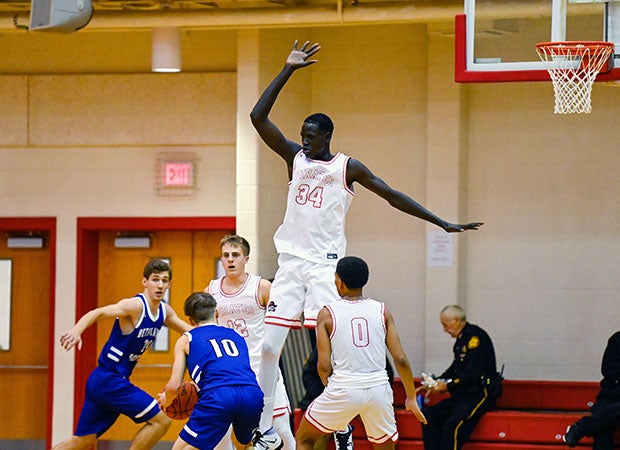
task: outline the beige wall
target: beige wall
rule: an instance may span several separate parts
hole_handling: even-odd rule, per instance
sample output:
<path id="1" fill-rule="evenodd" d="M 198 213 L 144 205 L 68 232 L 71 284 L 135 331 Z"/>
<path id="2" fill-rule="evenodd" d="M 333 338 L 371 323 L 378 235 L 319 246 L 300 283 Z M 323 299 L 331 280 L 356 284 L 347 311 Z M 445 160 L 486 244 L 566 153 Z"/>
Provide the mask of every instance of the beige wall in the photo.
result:
<path id="1" fill-rule="evenodd" d="M 201 74 L 183 74 L 173 77 L 150 75 L 72 75 L 0 77 L 2 95 L 15 101 L 4 103 L 0 120 L 0 213 L 4 216 L 54 216 L 58 218 L 57 242 L 56 318 L 55 335 L 59 336 L 73 325 L 75 315 L 76 223 L 78 217 L 111 216 L 235 216 L 235 96 L 236 78 L 234 73 L 205 73 Z M 198 159 L 196 163 L 197 192 L 191 196 L 169 197 L 156 195 L 156 162 L 161 153 L 192 152 Z M 73 355 L 58 348 L 55 354 L 53 429 L 56 441 L 72 433 Z"/>
<path id="2" fill-rule="evenodd" d="M 82 216 L 141 216 L 238 215 L 239 231 L 255 239 L 257 272 L 272 277 L 277 263 L 271 237 L 282 216 L 287 182 L 284 162 L 259 143 L 248 124 L 247 115 L 260 91 L 280 69 L 294 39 L 319 41 L 323 46 L 316 65 L 294 74 L 271 115 L 289 138 L 297 139 L 302 118 L 318 110 L 335 119 L 333 150 L 342 150 L 367 164 L 375 173 L 449 221 L 485 221 L 482 230 L 454 236 L 455 263 L 450 267 L 427 267 L 426 259 L 427 234 L 439 230 L 392 209 L 387 203 L 358 186 L 347 222 L 349 252 L 368 259 L 372 277 L 366 293 L 386 301 L 393 312 L 416 373 L 425 370 L 441 371 L 451 360 L 451 339 L 441 331 L 437 313 L 444 304 L 458 301 L 467 308 L 470 320 L 486 328 L 494 338 L 499 363 L 506 363 L 506 377 L 517 379 L 597 380 L 604 341 L 617 327 L 620 311 L 617 306 L 620 229 L 616 123 L 620 106 L 620 89 L 604 85 L 594 86 L 592 115 L 554 116 L 551 83 L 454 84 L 453 79 L 453 38 L 445 33 L 428 33 L 424 24 L 243 31 L 209 35 L 209 62 L 204 64 L 201 44 L 186 34 L 184 45 L 191 49 L 183 60 L 194 72 L 165 76 L 148 74 L 148 65 L 127 62 L 127 71 L 115 56 L 109 74 L 103 57 L 87 68 L 88 75 L 69 65 L 51 75 L 10 74 L 6 67 L 0 81 L 0 214 L 4 216 L 58 216 L 58 231 L 56 336 L 73 324 L 75 291 L 75 218 Z M 158 197 L 153 189 L 156 154 L 179 149 L 198 154 L 198 193 L 192 197 Z M 71 433 L 72 356 L 58 351 L 56 358 L 54 430 L 55 441 Z M 76 42 L 83 35 L 94 45 L 104 45 L 85 30 L 71 36 Z M 78 58 L 88 50 L 75 44 Z M 63 58 L 52 51 L 47 59 Z"/>

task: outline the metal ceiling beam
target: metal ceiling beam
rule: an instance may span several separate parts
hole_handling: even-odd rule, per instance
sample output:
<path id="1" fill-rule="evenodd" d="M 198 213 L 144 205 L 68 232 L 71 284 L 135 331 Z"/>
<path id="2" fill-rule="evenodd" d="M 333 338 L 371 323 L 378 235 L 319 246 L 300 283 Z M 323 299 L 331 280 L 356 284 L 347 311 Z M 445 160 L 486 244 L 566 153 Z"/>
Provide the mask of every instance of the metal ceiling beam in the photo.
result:
<path id="1" fill-rule="evenodd" d="M 256 8 L 163 10 L 139 11 L 130 10 L 116 11 L 95 11 L 93 18 L 82 32 L 90 30 L 113 29 L 151 28 L 165 26 L 171 26 L 185 28 L 232 28 L 236 29 L 249 28 L 269 28 L 398 23 L 419 23 L 452 22 L 455 15 L 463 13 L 463 2 L 458 0 L 421 0 L 406 2 L 358 2 L 352 5 L 343 5 L 341 0 L 336 0 L 333 4 L 313 6 Z M 550 14 L 550 0 L 521 0 L 517 2 L 491 4 L 477 9 L 477 17 L 484 18 L 544 17 Z M 0 15 L 0 30 L 15 28 L 12 15 Z"/>

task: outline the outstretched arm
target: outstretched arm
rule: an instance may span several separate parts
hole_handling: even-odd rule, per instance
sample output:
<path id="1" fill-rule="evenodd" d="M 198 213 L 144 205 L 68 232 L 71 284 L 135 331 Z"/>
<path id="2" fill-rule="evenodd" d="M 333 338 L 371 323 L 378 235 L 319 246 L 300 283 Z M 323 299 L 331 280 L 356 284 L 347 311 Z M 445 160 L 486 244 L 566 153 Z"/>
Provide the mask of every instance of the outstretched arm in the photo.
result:
<path id="1" fill-rule="evenodd" d="M 304 43 L 302 47 L 298 50 L 298 41 L 295 41 L 293 49 L 289 55 L 283 68 L 270 84 L 265 90 L 257 102 L 250 114 L 251 120 L 253 125 L 265 143 L 285 160 L 290 169 L 291 168 L 294 157 L 300 149 L 301 145 L 287 139 L 278 128 L 278 127 L 269 120 L 268 116 L 274 104 L 277 97 L 284 86 L 295 70 L 308 66 L 317 62 L 316 60 L 308 60 L 308 58 L 320 50 L 320 46 L 316 43 L 311 45 L 308 41 Z"/>
<path id="2" fill-rule="evenodd" d="M 138 317 L 142 310 L 142 304 L 140 300 L 134 297 L 122 300 L 115 304 L 108 305 L 94 309 L 88 312 L 81 317 L 72 329 L 63 334 L 60 338 L 61 346 L 68 351 L 75 346 L 80 350 L 82 346 L 81 335 L 85 330 L 97 322 L 102 319 L 118 317 L 121 318 L 130 318 L 134 316 Z"/>
<path id="3" fill-rule="evenodd" d="M 347 169 L 347 183 L 350 187 L 355 181 L 384 199 L 393 207 L 403 212 L 434 224 L 442 228 L 447 232 L 461 232 L 467 230 L 476 230 L 484 224 L 480 222 L 476 222 L 465 224 L 454 224 L 446 221 L 434 214 L 409 196 L 393 189 L 380 178 L 372 173 L 371 170 L 359 161 L 352 158 L 349 161 Z"/>

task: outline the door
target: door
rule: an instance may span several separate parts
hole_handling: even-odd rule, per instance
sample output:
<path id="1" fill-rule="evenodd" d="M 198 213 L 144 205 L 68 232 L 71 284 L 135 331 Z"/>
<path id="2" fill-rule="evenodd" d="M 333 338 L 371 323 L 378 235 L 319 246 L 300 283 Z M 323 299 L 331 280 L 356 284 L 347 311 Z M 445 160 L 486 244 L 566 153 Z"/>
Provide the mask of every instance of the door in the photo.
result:
<path id="1" fill-rule="evenodd" d="M 47 423 L 49 413 L 46 403 L 48 392 L 50 322 L 50 313 L 53 303 L 50 299 L 50 252 L 51 245 L 49 232 L 37 232 L 37 236 L 43 237 L 43 248 L 9 248 L 7 240 L 9 233 L 0 233 L 1 287 L 3 293 L 0 297 L 2 303 L 2 311 L 0 319 L 3 336 L 0 348 L 0 397 L 4 406 L 0 428 L 0 449 L 26 448 L 43 450 L 45 446 Z"/>
<path id="2" fill-rule="evenodd" d="M 117 236 L 117 231 L 104 231 L 99 233 L 98 252 L 98 306 L 117 302 L 123 298 L 131 297 L 144 290 L 141 283 L 143 268 L 150 258 L 169 259 L 172 270 L 172 278 L 168 298 L 171 305 L 178 315 L 185 320 L 183 305 L 185 299 L 191 292 L 204 290 L 209 280 L 215 277 L 216 262 L 220 254 L 220 240 L 227 232 L 222 230 L 204 231 L 171 231 L 160 230 L 150 233 L 150 248 L 115 248 L 114 241 Z M 155 345 L 141 357 L 131 377 L 132 382 L 154 396 L 162 390 L 169 377 L 173 358 L 174 345 L 179 335 L 171 330 L 167 336 L 167 327 L 159 335 Z M 123 415 L 102 437 L 99 448 L 116 448 L 112 441 L 130 441 L 141 425 L 137 425 Z M 113 321 L 109 320 L 97 323 L 97 352 L 101 349 L 108 337 Z M 161 441 L 175 441 L 185 421 L 173 421 L 173 425 Z"/>

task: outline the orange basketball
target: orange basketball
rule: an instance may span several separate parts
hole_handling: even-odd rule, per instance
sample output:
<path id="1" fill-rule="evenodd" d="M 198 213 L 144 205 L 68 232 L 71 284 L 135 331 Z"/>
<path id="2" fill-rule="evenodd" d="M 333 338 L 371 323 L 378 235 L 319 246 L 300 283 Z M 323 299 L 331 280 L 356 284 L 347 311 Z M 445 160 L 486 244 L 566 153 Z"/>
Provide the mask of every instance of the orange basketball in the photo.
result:
<path id="1" fill-rule="evenodd" d="M 194 406 L 198 399 L 198 393 L 195 383 L 184 381 L 181 385 L 180 391 L 170 405 L 165 409 L 164 413 L 172 419 L 179 420 L 187 419 L 193 410 Z"/>

